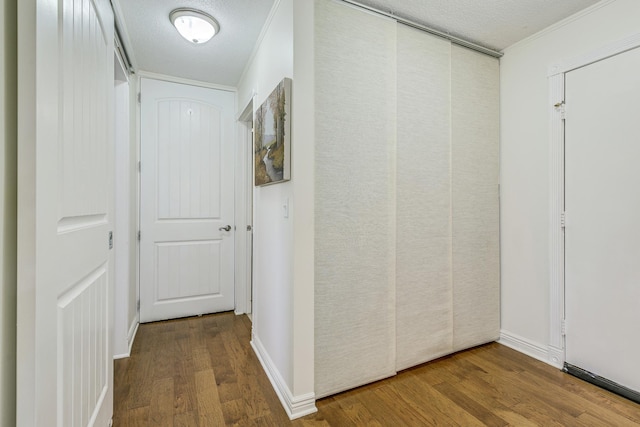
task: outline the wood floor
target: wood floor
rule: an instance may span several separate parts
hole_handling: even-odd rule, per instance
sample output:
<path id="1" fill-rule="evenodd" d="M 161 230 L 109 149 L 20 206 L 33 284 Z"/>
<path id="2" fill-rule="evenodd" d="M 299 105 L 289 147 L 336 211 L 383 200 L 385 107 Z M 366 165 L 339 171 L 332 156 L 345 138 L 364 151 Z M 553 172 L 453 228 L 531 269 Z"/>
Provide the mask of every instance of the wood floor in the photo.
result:
<path id="1" fill-rule="evenodd" d="M 115 391 L 114 426 L 270 426 L 507 426 L 640 426 L 640 406 L 561 372 L 556 369 L 496 343 L 480 347 L 407 370 L 392 378 L 318 401 L 318 413 L 290 422 L 250 346 L 250 320 L 245 316 L 224 313 L 208 316 L 140 325 L 131 358 L 115 361 Z"/>

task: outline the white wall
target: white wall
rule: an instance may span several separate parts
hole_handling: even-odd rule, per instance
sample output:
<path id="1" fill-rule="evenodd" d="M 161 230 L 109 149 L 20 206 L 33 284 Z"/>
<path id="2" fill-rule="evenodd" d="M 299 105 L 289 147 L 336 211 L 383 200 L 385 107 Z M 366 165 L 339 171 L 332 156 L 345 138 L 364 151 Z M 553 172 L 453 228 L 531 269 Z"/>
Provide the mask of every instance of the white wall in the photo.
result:
<path id="1" fill-rule="evenodd" d="M 548 66 L 585 54 L 640 31 L 640 3 L 636 0 L 606 0 L 523 41 L 506 49 L 501 60 L 501 257 L 502 293 L 501 326 L 503 333 L 522 339 L 543 358 L 549 343 L 550 313 L 550 227 L 549 223 L 550 211 L 549 89 L 547 79 Z"/>
<path id="2" fill-rule="evenodd" d="M 284 218 L 282 205 L 288 199 L 293 204 L 292 181 L 283 183 L 255 188 L 254 203 L 255 216 L 254 221 L 254 319 L 253 332 L 262 344 L 287 384 L 291 384 L 292 320 L 292 279 L 291 275 L 293 227 L 291 217 Z M 292 0 L 280 1 L 267 31 L 253 59 L 238 86 L 239 111 L 243 110 L 252 93 L 256 94 L 254 107 L 258 107 L 284 77 L 293 77 L 293 27 Z"/>
<path id="3" fill-rule="evenodd" d="M 17 117 L 16 113 L 17 89 L 16 0 L 1 0 L 0 5 L 0 425 L 5 426 L 15 425 L 16 384 L 15 380 L 16 334 L 16 203 L 17 179 L 16 175 L 17 159 Z"/>
<path id="4" fill-rule="evenodd" d="M 286 392 L 298 402 L 313 396 L 313 97 L 312 53 L 313 49 L 313 6 L 311 0 L 280 0 L 275 3 L 271 18 L 267 23 L 257 49 L 238 85 L 238 113 L 242 112 L 254 94 L 254 108 L 258 107 L 285 76 L 293 79 L 292 100 L 292 150 L 291 181 L 283 183 L 255 188 L 254 205 L 253 341 L 273 368 L 276 382 L 282 381 Z M 285 219 L 283 205 L 289 203 L 289 216 Z"/>

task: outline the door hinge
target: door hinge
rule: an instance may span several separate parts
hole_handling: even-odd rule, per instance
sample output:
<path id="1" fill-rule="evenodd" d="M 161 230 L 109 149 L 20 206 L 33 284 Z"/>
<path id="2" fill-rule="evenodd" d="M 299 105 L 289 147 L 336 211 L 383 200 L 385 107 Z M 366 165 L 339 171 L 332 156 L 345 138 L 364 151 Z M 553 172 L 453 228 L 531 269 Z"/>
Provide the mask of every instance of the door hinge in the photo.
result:
<path id="1" fill-rule="evenodd" d="M 562 229 L 565 229 L 566 227 L 566 212 L 563 211 L 561 214 L 560 219 L 560 224 Z"/>
<path id="2" fill-rule="evenodd" d="M 113 249 L 113 231 L 109 231 L 108 236 L 108 246 L 110 250 Z"/>
<path id="3" fill-rule="evenodd" d="M 138 166 L 137 164 L 138 168 L 138 172 L 141 172 L 141 161 L 138 161 Z"/>
<path id="4" fill-rule="evenodd" d="M 561 119 L 565 120 L 566 118 L 566 105 L 564 100 L 555 104 L 554 103 L 554 107 L 560 114 Z"/>
<path id="5" fill-rule="evenodd" d="M 141 241 L 141 231 L 138 231 L 137 236 L 137 240 L 140 241 Z"/>
<path id="6" fill-rule="evenodd" d="M 141 95 L 140 91 L 137 95 L 137 99 L 138 103 L 141 103 Z"/>
<path id="7" fill-rule="evenodd" d="M 561 334 L 562 336 L 566 336 L 566 319 L 562 319 L 561 324 Z"/>

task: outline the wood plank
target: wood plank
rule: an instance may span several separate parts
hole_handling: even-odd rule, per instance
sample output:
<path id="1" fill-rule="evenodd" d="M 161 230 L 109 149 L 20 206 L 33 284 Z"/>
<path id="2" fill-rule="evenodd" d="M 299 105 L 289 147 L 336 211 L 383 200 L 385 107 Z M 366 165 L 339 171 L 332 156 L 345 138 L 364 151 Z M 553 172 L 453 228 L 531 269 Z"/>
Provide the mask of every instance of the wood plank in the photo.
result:
<path id="1" fill-rule="evenodd" d="M 244 425 L 249 424 L 249 418 L 246 411 L 244 409 L 244 401 L 241 399 L 235 399 L 237 400 L 232 400 L 222 403 L 222 410 L 224 415 L 225 421 L 225 425 Z"/>
<path id="2" fill-rule="evenodd" d="M 149 420 L 150 424 L 159 427 L 173 427 L 174 407 L 174 389 L 173 378 L 164 378 L 153 382 L 153 393 L 149 409 Z"/>
<path id="3" fill-rule="evenodd" d="M 186 412 L 178 414 L 174 414 L 173 425 L 175 427 L 192 427 L 198 425 L 197 417 L 195 412 Z"/>
<path id="4" fill-rule="evenodd" d="M 127 411 L 125 416 L 121 419 L 125 420 L 120 424 L 116 423 L 115 420 L 120 417 L 114 417 L 114 425 L 123 425 L 129 427 L 149 427 L 149 422 L 150 408 L 147 406 L 145 407 L 134 408 Z"/>
<path id="5" fill-rule="evenodd" d="M 128 371 L 130 376 L 129 381 L 130 386 L 129 397 L 127 401 L 127 407 L 130 409 L 149 406 L 151 398 L 153 381 L 151 364 L 153 355 L 148 352 L 144 352 L 131 357 L 130 365 Z"/>
<path id="6" fill-rule="evenodd" d="M 196 391 L 194 374 L 196 370 L 193 361 L 193 357 L 190 351 L 189 339 L 182 339 L 176 340 L 176 353 L 173 367 L 174 393 L 175 400 L 174 405 L 175 409 L 173 414 L 177 415 L 187 413 L 192 413 L 197 409 L 196 400 Z"/>
<path id="7" fill-rule="evenodd" d="M 374 417 L 364 404 L 350 396 L 344 396 L 338 400 L 331 398 L 332 402 L 332 406 L 328 405 L 319 405 L 319 412 L 327 418 L 331 425 L 364 425 L 372 427 L 382 427 L 382 424 L 377 420 Z"/>
<path id="8" fill-rule="evenodd" d="M 199 424 L 203 426 L 212 426 L 225 425 L 224 415 L 219 400 L 215 377 L 213 370 L 200 371 L 195 373 L 196 391 L 196 395 L 198 410 Z"/>
<path id="9" fill-rule="evenodd" d="M 483 426 L 482 422 L 457 405 L 451 400 L 442 396 L 436 389 L 423 382 L 416 375 L 411 375 L 408 379 L 400 378 L 394 385 L 402 402 L 415 407 L 419 410 L 425 412 L 424 417 L 432 420 L 434 424 L 441 423 L 445 425 L 457 424 L 453 422 L 455 421 L 469 427 L 476 426 Z"/>
<path id="10" fill-rule="evenodd" d="M 453 401 L 456 405 L 460 407 L 483 423 L 488 426 L 505 426 L 509 424 L 506 421 L 495 414 L 488 408 L 479 403 L 471 397 L 467 395 L 459 388 L 451 384 L 443 383 L 435 386 L 434 388 L 440 392 L 444 396 Z"/>

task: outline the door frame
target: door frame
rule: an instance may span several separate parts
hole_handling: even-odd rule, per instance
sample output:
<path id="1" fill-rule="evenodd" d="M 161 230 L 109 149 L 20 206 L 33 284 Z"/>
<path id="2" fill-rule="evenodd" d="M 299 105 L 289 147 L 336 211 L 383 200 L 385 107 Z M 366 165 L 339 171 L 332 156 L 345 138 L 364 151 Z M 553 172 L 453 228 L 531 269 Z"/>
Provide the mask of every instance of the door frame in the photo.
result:
<path id="1" fill-rule="evenodd" d="M 565 238 L 564 234 L 565 190 L 565 74 L 571 71 L 628 51 L 640 47 L 640 32 L 612 43 L 583 55 L 565 60 L 551 65 L 548 69 L 549 104 L 550 182 L 549 217 L 550 227 L 550 317 L 549 342 L 547 352 L 547 362 L 559 368 L 563 368 L 566 358 L 565 333 Z"/>
<path id="2" fill-rule="evenodd" d="M 252 181 L 247 179 L 247 170 L 245 161 L 240 162 L 242 153 L 240 149 L 246 146 L 245 141 L 247 140 L 246 125 L 240 121 L 247 120 L 243 115 L 250 106 L 251 116 L 253 120 L 253 99 L 256 95 L 252 94 L 249 103 L 236 118 L 236 135 L 234 157 L 236 162 L 234 173 L 234 226 L 237 230 L 246 230 L 246 226 L 253 224 L 246 222 L 245 212 L 248 205 L 241 189 L 248 188 Z M 238 237 L 240 233 L 235 232 L 234 241 L 235 261 L 234 270 L 235 314 L 251 313 L 251 295 L 247 290 L 248 282 L 241 279 L 243 275 L 238 271 L 248 271 L 249 275 L 252 270 L 251 262 L 247 265 L 247 258 L 252 255 L 246 251 L 246 244 L 238 249 Z M 236 95 L 235 108 L 237 112 L 238 107 L 237 88 L 228 86 L 164 75 L 140 70 L 136 77 L 136 89 L 139 96 L 141 92 L 141 79 L 145 78 L 187 85 L 232 92 Z M 141 157 L 141 127 L 140 96 L 135 108 L 136 120 L 136 140 L 137 162 Z M 139 317 L 140 281 L 140 251 L 139 244 L 136 255 L 137 263 L 137 292 L 138 298 L 137 313 Z M 138 190 L 136 212 L 138 222 L 136 230 L 140 232 L 140 208 L 142 197 L 138 172 Z M 252 191 L 246 197 L 252 197 Z M 252 169 L 248 171 L 252 174 Z"/>
<path id="3" fill-rule="evenodd" d="M 141 183 L 140 220 L 141 240 L 140 245 L 140 294 L 141 298 L 140 323 L 184 317 L 190 317 L 213 312 L 232 311 L 236 308 L 235 247 L 235 223 L 236 219 L 235 206 L 235 152 L 237 137 L 235 118 L 237 103 L 235 90 L 223 90 L 206 85 L 186 84 L 182 81 L 159 80 L 141 75 L 141 91 L 140 102 L 141 111 L 140 124 L 141 161 L 140 176 Z M 158 115 L 151 110 L 158 107 L 155 101 L 166 97 L 175 101 L 186 100 L 220 112 L 220 133 L 214 132 L 219 137 L 220 151 L 211 151 L 211 161 L 220 164 L 211 165 L 220 175 L 220 214 L 192 218 L 188 216 L 183 219 L 170 215 L 166 221 L 157 221 L 155 211 L 160 200 L 158 195 L 150 194 L 160 189 L 157 174 L 161 171 L 155 139 Z M 201 262 L 220 256 L 220 269 L 211 278 L 218 281 L 220 289 L 211 289 L 203 293 L 167 296 L 164 300 L 160 299 L 157 278 L 157 250 L 155 243 L 173 245 L 180 247 L 193 248 L 203 254 L 199 246 L 211 251 Z M 196 265 L 180 267 L 185 271 L 195 272 Z M 149 150 L 142 149 L 142 143 L 148 145 Z M 142 110 L 142 102 L 150 109 Z M 192 291 L 201 292 L 197 287 Z"/>
<path id="4" fill-rule="evenodd" d="M 236 146 L 236 187 L 235 196 L 236 246 L 235 268 L 236 288 L 236 314 L 253 314 L 253 267 L 252 263 L 253 257 L 253 247 L 252 243 L 254 210 L 253 189 L 253 134 L 254 94 L 252 94 L 248 102 L 244 103 L 245 106 L 237 116 L 238 138 Z"/>
<path id="5" fill-rule="evenodd" d="M 133 325 L 128 324 L 129 307 L 137 302 L 129 300 L 129 292 L 131 287 L 136 286 L 130 282 L 132 276 L 131 272 L 135 267 L 131 263 L 132 244 L 131 240 L 132 234 L 131 230 L 137 225 L 130 222 L 132 181 L 134 175 L 131 170 L 131 132 L 130 128 L 132 111 L 131 106 L 131 77 L 119 51 L 115 48 L 114 55 L 114 60 L 116 71 L 114 79 L 114 89 L 117 93 L 118 86 L 126 85 L 126 97 L 120 98 L 116 92 L 114 96 L 114 108 L 117 108 L 117 103 L 122 102 L 128 114 L 125 118 L 114 114 L 114 149 L 126 151 L 126 156 L 116 155 L 114 161 L 115 185 L 115 198 L 114 233 L 116 237 L 114 244 L 115 267 L 114 288 L 114 312 L 120 315 L 114 314 L 114 333 L 113 358 L 117 359 L 129 356 L 133 342 L 132 331 L 137 323 L 137 319 L 134 319 Z M 124 140 L 119 140 L 116 132 L 120 127 L 124 132 Z M 121 346 L 124 341 L 126 349 Z"/>

